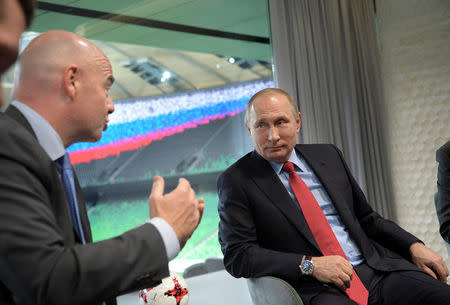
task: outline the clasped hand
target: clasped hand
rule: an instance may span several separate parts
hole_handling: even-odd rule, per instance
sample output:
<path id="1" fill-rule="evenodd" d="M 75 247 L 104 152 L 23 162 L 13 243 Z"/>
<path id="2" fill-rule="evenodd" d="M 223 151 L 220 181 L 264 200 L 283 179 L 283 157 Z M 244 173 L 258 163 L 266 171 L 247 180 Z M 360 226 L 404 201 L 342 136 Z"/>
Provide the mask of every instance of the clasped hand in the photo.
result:
<path id="1" fill-rule="evenodd" d="M 350 287 L 351 280 L 352 280 L 354 270 L 352 266 L 348 260 L 340 256 L 336 255 L 313 257 L 312 261 L 314 265 L 314 270 L 312 276 L 321 282 L 326 283 L 333 284 L 343 291 Z"/>
<path id="2" fill-rule="evenodd" d="M 340 289 L 344 291 L 349 288 L 353 275 L 354 269 L 348 260 L 340 256 L 334 255 L 329 256 L 313 257 L 314 270 L 312 276 L 321 282 L 335 285 Z M 447 282 L 447 278 L 449 275 L 449 271 L 442 257 L 420 242 L 416 242 L 410 248 L 410 252 L 412 260 L 417 266 L 425 271 L 431 276 L 443 282 Z"/>

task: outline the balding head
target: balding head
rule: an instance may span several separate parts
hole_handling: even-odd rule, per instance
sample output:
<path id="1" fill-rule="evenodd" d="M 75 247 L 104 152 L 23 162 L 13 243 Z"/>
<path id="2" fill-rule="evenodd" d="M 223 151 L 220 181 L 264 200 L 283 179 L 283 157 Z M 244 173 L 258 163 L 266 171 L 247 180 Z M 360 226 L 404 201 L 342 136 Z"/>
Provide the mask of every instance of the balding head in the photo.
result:
<path id="1" fill-rule="evenodd" d="M 113 104 L 108 94 L 108 90 L 113 82 L 111 65 L 105 54 L 90 41 L 73 33 L 64 31 L 50 31 L 40 35 L 30 42 L 19 57 L 18 66 L 18 71 L 13 92 L 13 98 L 28 105 L 46 119 L 60 135 L 66 147 L 76 142 L 83 141 L 95 141 L 99 140 L 108 120 L 108 114 L 114 110 Z"/>
<path id="2" fill-rule="evenodd" d="M 106 56 L 94 44 L 82 37 L 70 32 L 62 31 L 49 31 L 38 36 L 30 42 L 19 57 L 18 67 L 13 94 L 13 98 L 21 101 L 25 103 L 33 103 L 35 98 L 42 99 L 48 95 L 54 97 L 64 95 L 62 79 L 64 70 L 71 65 L 75 65 L 79 67 L 85 67 L 93 64 L 96 58 L 105 58 Z"/>

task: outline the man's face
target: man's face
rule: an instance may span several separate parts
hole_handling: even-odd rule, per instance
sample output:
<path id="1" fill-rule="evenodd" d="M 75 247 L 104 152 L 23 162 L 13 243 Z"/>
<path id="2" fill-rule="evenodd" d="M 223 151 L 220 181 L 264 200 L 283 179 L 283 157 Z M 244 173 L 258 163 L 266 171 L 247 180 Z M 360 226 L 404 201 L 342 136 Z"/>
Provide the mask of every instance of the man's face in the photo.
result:
<path id="1" fill-rule="evenodd" d="M 263 158 L 269 161 L 284 162 L 288 160 L 297 140 L 296 136 L 300 129 L 300 114 L 295 116 L 291 106 L 287 97 L 279 93 L 274 92 L 270 92 L 257 98 L 254 101 L 252 106 L 249 110 L 249 120 L 247 128 L 252 139 L 256 150 Z"/>
<path id="2" fill-rule="evenodd" d="M 0 0 L 0 76 L 14 63 L 17 57 L 20 37 L 22 33 L 26 28 L 26 23 L 24 14 L 18 0 Z M 0 85 L 0 108 L 2 108 L 3 102 L 3 97 L 2 88 Z"/>
<path id="3" fill-rule="evenodd" d="M 93 65 L 87 65 L 81 73 L 80 87 L 79 90 L 80 94 L 77 96 L 78 104 L 77 122 L 78 130 L 77 134 L 80 141 L 87 141 L 94 142 L 100 140 L 103 131 L 107 129 L 108 115 L 114 111 L 114 104 L 108 92 L 114 81 L 111 64 L 105 55 L 101 53 L 94 57 Z"/>

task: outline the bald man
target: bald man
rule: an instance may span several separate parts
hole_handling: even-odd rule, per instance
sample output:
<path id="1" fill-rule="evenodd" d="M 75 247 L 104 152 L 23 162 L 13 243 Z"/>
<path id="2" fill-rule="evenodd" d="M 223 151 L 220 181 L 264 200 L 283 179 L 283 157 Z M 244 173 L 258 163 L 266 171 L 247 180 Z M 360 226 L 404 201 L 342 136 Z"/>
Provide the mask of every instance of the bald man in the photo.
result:
<path id="1" fill-rule="evenodd" d="M 30 25 L 34 9 L 34 0 L 0 0 L 0 76 L 14 63 L 17 57 L 20 37 L 23 31 Z M 0 110 L 3 106 L 3 99 L 2 86 L 0 86 Z"/>
<path id="2" fill-rule="evenodd" d="M 60 160 L 65 154 L 65 148 L 79 141 L 98 141 L 107 127 L 109 114 L 115 110 L 108 92 L 114 80 L 110 62 L 103 52 L 88 40 L 69 32 L 52 31 L 43 34 L 34 39 L 23 52 L 18 60 L 19 72 L 11 106 L 0 117 L 0 206 L 0 304 L 99 304 L 105 301 L 114 305 L 116 296 L 130 291 L 153 286 L 169 275 L 168 261 L 175 257 L 198 225 L 204 208 L 203 199 L 196 199 L 195 193 L 186 179 L 180 179 L 178 187 L 164 196 L 164 180 L 160 177 L 155 177 L 149 204 L 151 218 L 149 222 L 116 238 L 93 244 L 88 219 L 79 184 L 75 178 L 75 186 L 81 225 L 77 226 L 72 216 L 61 175 Z"/>

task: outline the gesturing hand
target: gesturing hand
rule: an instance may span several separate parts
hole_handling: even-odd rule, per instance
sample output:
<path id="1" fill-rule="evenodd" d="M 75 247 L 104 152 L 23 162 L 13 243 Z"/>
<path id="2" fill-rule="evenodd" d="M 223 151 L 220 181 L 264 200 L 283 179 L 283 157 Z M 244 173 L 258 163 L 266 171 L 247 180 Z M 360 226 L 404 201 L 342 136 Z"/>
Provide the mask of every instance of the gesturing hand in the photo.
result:
<path id="1" fill-rule="evenodd" d="M 352 266 L 348 260 L 340 256 L 336 255 L 329 256 L 313 257 L 312 261 L 314 265 L 314 270 L 312 276 L 321 282 L 333 284 L 343 291 L 350 287 L 350 284 L 354 271 Z"/>
<path id="2" fill-rule="evenodd" d="M 164 178 L 155 175 L 152 190 L 149 200 L 150 217 L 161 217 L 172 227 L 176 234 L 180 243 L 180 248 L 183 248 L 186 242 L 191 236 L 194 231 L 197 227 L 201 219 L 204 208 L 204 198 L 196 199 L 195 192 L 192 188 L 188 180 L 180 177 L 178 185 L 172 192 L 163 195 L 164 189 Z"/>

